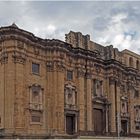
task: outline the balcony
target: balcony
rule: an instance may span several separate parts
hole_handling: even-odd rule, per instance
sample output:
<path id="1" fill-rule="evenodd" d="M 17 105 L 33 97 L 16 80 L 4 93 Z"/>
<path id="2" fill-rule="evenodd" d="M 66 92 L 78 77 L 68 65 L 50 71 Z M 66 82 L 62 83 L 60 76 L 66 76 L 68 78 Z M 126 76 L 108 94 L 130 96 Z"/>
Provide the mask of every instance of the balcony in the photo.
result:
<path id="1" fill-rule="evenodd" d="M 42 104 L 36 103 L 29 103 L 29 108 L 30 110 L 41 111 L 43 110 L 43 108 Z"/>

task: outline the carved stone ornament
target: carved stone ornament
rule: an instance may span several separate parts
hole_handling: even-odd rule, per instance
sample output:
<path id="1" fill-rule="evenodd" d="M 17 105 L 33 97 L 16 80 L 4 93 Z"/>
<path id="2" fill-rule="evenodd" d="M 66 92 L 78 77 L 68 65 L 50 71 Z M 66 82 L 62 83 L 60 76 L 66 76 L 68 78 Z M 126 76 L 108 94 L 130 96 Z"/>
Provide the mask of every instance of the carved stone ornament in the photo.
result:
<path id="1" fill-rule="evenodd" d="M 84 77 L 85 75 L 85 71 L 82 69 L 78 69 L 77 72 L 77 76 L 80 77 Z"/>
<path id="2" fill-rule="evenodd" d="M 100 67 L 96 67 L 96 71 L 98 74 L 101 73 L 101 68 Z"/>
<path id="3" fill-rule="evenodd" d="M 130 90 L 134 89 L 133 85 L 131 81 L 129 81 L 127 82 L 128 90 L 128 91 L 132 91 Z"/>
<path id="4" fill-rule="evenodd" d="M 57 63 L 56 61 L 56 67 L 57 71 L 59 71 L 64 72 L 65 68 L 64 63 L 62 61 L 58 61 Z"/>
<path id="5" fill-rule="evenodd" d="M 51 61 L 47 61 L 46 65 L 47 69 L 48 72 L 49 70 L 49 72 L 54 70 L 54 63 Z"/>
<path id="6" fill-rule="evenodd" d="M 86 77 L 87 79 L 91 79 L 92 77 L 92 72 L 90 70 L 86 72 Z"/>
<path id="7" fill-rule="evenodd" d="M 29 86 L 30 92 L 29 91 L 30 96 L 28 97 L 30 98 L 29 101 L 30 99 L 29 104 L 29 110 L 32 111 L 41 111 L 42 113 L 43 107 L 43 88 L 41 88 L 41 86 L 37 84 L 33 84 L 32 86 Z"/>
<path id="8" fill-rule="evenodd" d="M 34 51 L 35 55 L 39 55 L 40 53 L 39 49 L 36 47 L 34 47 Z"/>
<path id="9" fill-rule="evenodd" d="M 77 106 L 76 107 L 76 103 L 77 101 L 76 102 L 77 98 L 77 94 L 76 87 L 71 85 L 72 84 L 66 84 L 65 87 L 64 91 L 65 95 L 65 109 L 75 110 Z"/>
<path id="10" fill-rule="evenodd" d="M 24 47 L 24 43 L 20 41 L 17 41 L 17 46 L 19 49 L 23 49 Z"/>
<path id="11" fill-rule="evenodd" d="M 8 55 L 7 51 L 3 51 L 0 55 L 0 60 L 1 64 L 7 63 L 8 61 Z"/>
<path id="12" fill-rule="evenodd" d="M 72 62 L 72 58 L 70 57 L 69 56 L 68 60 L 71 65 Z"/>
<path id="13" fill-rule="evenodd" d="M 89 67 L 93 67 L 94 65 L 94 63 L 93 62 L 89 62 L 88 66 L 89 64 Z"/>
<path id="14" fill-rule="evenodd" d="M 62 58 L 64 58 L 64 53 L 62 52 L 60 52 L 60 58 L 64 59 Z"/>
<path id="15" fill-rule="evenodd" d="M 95 69 L 97 73 L 97 74 L 101 73 L 101 67 L 99 65 L 95 64 Z"/>
<path id="16" fill-rule="evenodd" d="M 14 63 L 16 63 L 25 64 L 26 60 L 26 55 L 25 54 L 20 52 L 14 51 L 12 56 L 13 58 Z"/>

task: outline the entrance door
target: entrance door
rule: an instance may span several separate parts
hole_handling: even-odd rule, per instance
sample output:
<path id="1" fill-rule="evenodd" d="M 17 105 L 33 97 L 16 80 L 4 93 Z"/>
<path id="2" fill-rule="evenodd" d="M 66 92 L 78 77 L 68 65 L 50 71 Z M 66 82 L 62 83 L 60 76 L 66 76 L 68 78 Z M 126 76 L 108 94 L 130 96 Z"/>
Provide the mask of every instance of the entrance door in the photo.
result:
<path id="1" fill-rule="evenodd" d="M 121 134 L 122 136 L 126 136 L 127 134 L 127 121 L 126 120 L 122 120 L 121 123 Z"/>
<path id="2" fill-rule="evenodd" d="M 93 113 L 94 119 L 94 128 L 95 134 L 100 135 L 104 134 L 103 133 L 103 125 L 104 127 L 103 120 L 103 113 L 101 109 L 94 109 Z"/>
<path id="3" fill-rule="evenodd" d="M 67 134 L 71 134 L 70 135 L 74 134 L 75 130 L 75 116 L 73 115 L 67 115 L 66 118 L 66 130 Z"/>

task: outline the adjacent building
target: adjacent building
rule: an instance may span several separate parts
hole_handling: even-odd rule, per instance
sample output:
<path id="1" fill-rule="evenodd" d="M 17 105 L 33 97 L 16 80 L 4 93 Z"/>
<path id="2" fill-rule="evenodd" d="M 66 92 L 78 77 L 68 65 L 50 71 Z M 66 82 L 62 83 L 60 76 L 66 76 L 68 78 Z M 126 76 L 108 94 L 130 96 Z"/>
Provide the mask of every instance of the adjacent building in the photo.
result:
<path id="1" fill-rule="evenodd" d="M 66 36 L 66 40 L 65 42 L 55 39 L 42 39 L 26 31 L 19 28 L 14 23 L 10 26 L 0 28 L 0 137 L 3 138 L 75 138 L 82 135 L 91 135 L 115 136 L 119 135 L 124 136 L 140 136 L 140 55 L 137 54 L 128 50 L 120 51 L 112 46 L 103 46 L 90 40 L 90 35 L 83 35 L 79 32 L 70 31 Z"/>

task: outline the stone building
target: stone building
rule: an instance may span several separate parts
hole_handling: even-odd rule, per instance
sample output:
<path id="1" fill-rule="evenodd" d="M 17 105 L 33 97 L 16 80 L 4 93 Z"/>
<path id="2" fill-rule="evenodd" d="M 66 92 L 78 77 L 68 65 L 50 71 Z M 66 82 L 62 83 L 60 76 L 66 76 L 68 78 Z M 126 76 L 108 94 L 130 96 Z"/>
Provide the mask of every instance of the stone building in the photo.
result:
<path id="1" fill-rule="evenodd" d="M 68 138 L 77 137 L 83 135 L 91 135 L 116 136 L 119 134 L 129 136 L 140 136 L 140 97 L 139 93 L 140 89 L 140 55 L 134 53 L 128 50 L 120 51 L 112 46 L 103 46 L 91 41 L 89 35 L 83 35 L 79 32 L 74 32 L 70 31 L 66 36 L 66 40 L 65 42 L 55 39 L 42 39 L 33 35 L 32 33 L 25 31 L 13 24 L 10 26 L 0 28 L 0 138 L 47 138 L 70 137 Z"/>

